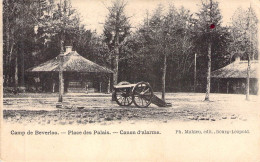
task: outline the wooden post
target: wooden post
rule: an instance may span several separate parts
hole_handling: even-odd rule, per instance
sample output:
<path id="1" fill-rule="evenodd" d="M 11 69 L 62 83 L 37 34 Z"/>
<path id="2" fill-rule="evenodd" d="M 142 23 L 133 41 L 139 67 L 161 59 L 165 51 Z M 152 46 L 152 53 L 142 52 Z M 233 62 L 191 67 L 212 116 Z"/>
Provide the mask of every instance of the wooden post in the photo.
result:
<path id="1" fill-rule="evenodd" d="M 251 68 L 250 56 L 248 56 L 248 64 L 247 71 L 246 86 L 246 100 L 250 100 L 250 96 L 249 98 L 250 92 L 250 66 Z"/>
<path id="2" fill-rule="evenodd" d="M 227 95 L 229 92 L 229 81 L 227 81 Z"/>
<path id="3" fill-rule="evenodd" d="M 108 85 L 107 92 L 109 95 L 110 91 L 110 83 L 111 85 L 110 80 L 110 76 L 108 76 Z M 110 74 L 109 73 L 109 75 L 110 75 Z"/>
<path id="4" fill-rule="evenodd" d="M 54 94 L 55 90 L 55 82 L 53 82 L 52 91 Z"/>
<path id="5" fill-rule="evenodd" d="M 87 82 L 86 88 L 86 92 L 88 95 L 88 84 Z"/>
<path id="6" fill-rule="evenodd" d="M 218 81 L 218 94 L 219 92 L 219 88 L 220 84 L 219 86 L 220 79 L 216 80 Z"/>
<path id="7" fill-rule="evenodd" d="M 63 78 L 63 65 L 64 53 L 61 53 L 59 56 L 60 60 L 59 65 L 59 98 L 58 102 L 62 102 L 63 100 L 64 87 L 64 83 L 62 82 L 64 81 Z"/>
<path id="8" fill-rule="evenodd" d="M 196 59 L 197 55 L 195 52 L 194 65 L 194 92 L 196 92 L 196 88 L 197 82 L 196 77 L 197 79 L 196 74 Z"/>

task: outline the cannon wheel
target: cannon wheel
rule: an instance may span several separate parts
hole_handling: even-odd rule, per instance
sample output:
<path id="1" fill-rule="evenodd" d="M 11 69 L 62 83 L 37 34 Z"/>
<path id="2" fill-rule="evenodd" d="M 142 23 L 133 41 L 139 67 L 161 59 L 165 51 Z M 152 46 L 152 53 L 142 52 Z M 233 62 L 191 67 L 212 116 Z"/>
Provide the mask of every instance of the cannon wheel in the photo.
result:
<path id="1" fill-rule="evenodd" d="M 149 83 L 145 82 L 140 82 L 136 84 L 132 91 L 132 99 L 134 104 L 138 107 L 143 108 L 147 107 L 151 104 L 153 96 L 153 91 Z"/>
<path id="2" fill-rule="evenodd" d="M 115 101 L 116 101 L 118 105 L 123 106 L 129 106 L 131 105 L 133 101 L 132 102 L 131 89 L 129 88 L 122 88 L 118 89 L 115 89 Z M 130 84 L 129 82 L 121 82 L 117 85 L 125 85 Z"/>

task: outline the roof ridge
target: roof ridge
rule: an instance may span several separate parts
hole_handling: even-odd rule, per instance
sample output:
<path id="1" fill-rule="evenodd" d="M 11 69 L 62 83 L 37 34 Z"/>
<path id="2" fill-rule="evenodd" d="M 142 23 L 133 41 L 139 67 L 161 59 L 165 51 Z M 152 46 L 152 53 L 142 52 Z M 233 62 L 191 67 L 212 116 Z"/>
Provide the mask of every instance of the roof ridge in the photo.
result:
<path id="1" fill-rule="evenodd" d="M 59 71 L 59 61 L 60 57 L 63 57 L 63 65 L 64 71 L 76 71 L 81 72 L 79 71 L 86 72 L 99 72 L 108 73 L 112 73 L 114 72 L 107 67 L 102 66 L 82 56 L 76 51 L 71 51 L 67 53 L 65 54 L 67 55 L 61 56 L 59 55 L 52 59 L 34 67 L 30 68 L 33 72 L 40 71 Z"/>
<path id="2" fill-rule="evenodd" d="M 239 62 L 248 62 L 248 60 L 242 60 Z M 251 60 L 251 62 L 258 62 L 258 60 Z"/>

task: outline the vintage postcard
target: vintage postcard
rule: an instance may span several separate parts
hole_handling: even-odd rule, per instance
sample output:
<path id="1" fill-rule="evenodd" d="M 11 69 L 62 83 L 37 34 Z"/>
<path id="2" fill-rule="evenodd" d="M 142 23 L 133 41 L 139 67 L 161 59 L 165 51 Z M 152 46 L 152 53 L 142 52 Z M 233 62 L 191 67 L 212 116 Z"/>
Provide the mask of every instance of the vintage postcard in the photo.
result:
<path id="1" fill-rule="evenodd" d="M 259 47 L 260 2 L 256 0 L 39 0 L 2 0 L 1 7 L 1 74 L 0 91 L 1 89 L 0 161 L 6 162 L 17 161 L 146 161 L 200 161 L 204 162 L 235 161 L 260 161 L 260 115 L 259 84 Z"/>

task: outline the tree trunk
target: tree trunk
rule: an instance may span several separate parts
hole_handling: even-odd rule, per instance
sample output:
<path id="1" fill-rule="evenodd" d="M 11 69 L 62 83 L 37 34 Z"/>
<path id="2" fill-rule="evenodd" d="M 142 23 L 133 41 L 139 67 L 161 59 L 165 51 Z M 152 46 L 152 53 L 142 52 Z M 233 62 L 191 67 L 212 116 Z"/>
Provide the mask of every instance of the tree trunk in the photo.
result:
<path id="1" fill-rule="evenodd" d="M 60 70 L 59 68 L 59 97 L 58 102 L 62 102 L 63 100 L 64 86 L 63 80 L 64 82 L 63 77 L 63 57 L 64 57 L 62 52 L 59 56 L 60 60 L 59 65 Z"/>
<path id="2" fill-rule="evenodd" d="M 59 60 L 60 58 L 59 63 L 59 97 L 58 102 L 63 102 L 64 86 L 63 71 L 64 51 L 64 40 L 65 42 L 64 28 L 61 29 L 60 42 L 60 51 Z M 59 20 L 63 22 L 63 27 L 66 27 L 65 21 L 63 20 Z"/>
<path id="3" fill-rule="evenodd" d="M 3 23 L 5 31 L 4 30 L 4 34 L 6 37 L 5 48 L 4 52 L 3 56 L 4 54 L 4 74 L 5 76 L 4 81 L 5 85 L 9 85 L 9 75 L 10 77 L 9 70 L 9 59 L 10 49 L 9 51 L 10 47 L 10 29 L 9 20 L 9 16 L 6 12 L 7 16 L 6 14 L 6 19 L 5 23 Z M 6 6 L 10 7 L 9 6 L 9 1 L 6 1 Z"/>
<path id="4" fill-rule="evenodd" d="M 8 77 L 7 75 L 8 79 L 7 77 L 8 82 L 8 86 L 10 86 L 12 81 L 12 71 L 13 67 L 12 62 L 12 58 L 14 46 L 14 42 L 13 40 L 9 48 L 8 55 L 8 61 L 7 59 L 8 63 Z M 14 41 L 14 30 L 11 30 L 12 38 Z"/>
<path id="5" fill-rule="evenodd" d="M 114 82 L 113 80 L 114 84 L 115 86 L 118 82 L 118 70 L 119 56 L 119 52 L 116 51 L 119 51 L 116 46 L 115 53 L 116 55 L 114 65 L 115 63 L 114 68 L 114 74 L 113 78 Z"/>
<path id="6" fill-rule="evenodd" d="M 21 75 L 20 82 L 21 84 L 19 85 L 24 86 L 24 52 L 25 54 L 24 47 L 24 40 L 25 34 L 23 30 L 23 35 L 21 45 L 22 46 L 21 49 L 21 55 L 20 59 L 22 60 L 20 60 L 21 66 L 21 70 L 20 68 Z"/>
<path id="7" fill-rule="evenodd" d="M 250 90 L 250 75 L 251 61 L 249 55 L 248 58 L 248 65 L 247 72 L 246 87 L 246 100 L 250 100 L 249 96 Z"/>
<path id="8" fill-rule="evenodd" d="M 197 80 L 197 74 L 196 63 L 197 55 L 195 52 L 194 63 L 194 92 L 196 92 Z"/>
<path id="9" fill-rule="evenodd" d="M 208 60 L 208 64 L 207 75 L 207 79 L 206 92 L 205 101 L 209 101 L 210 87 L 211 73 L 211 41 L 208 45 L 208 56 L 207 54 Z"/>
<path id="10" fill-rule="evenodd" d="M 165 83 L 166 75 L 167 61 L 167 56 L 165 52 L 164 54 L 164 58 L 163 67 L 162 82 L 162 100 L 165 101 Z"/>
<path id="11" fill-rule="evenodd" d="M 24 50 L 23 49 L 22 54 L 21 58 L 22 56 L 21 61 L 21 86 L 25 87 L 24 86 Z"/>
<path id="12" fill-rule="evenodd" d="M 115 62 L 114 69 L 114 74 L 113 79 L 114 85 L 117 84 L 118 80 L 118 71 L 119 57 L 119 36 L 117 31 L 115 38 L 116 39 L 115 42 L 115 60 L 114 64 Z"/>
<path id="13" fill-rule="evenodd" d="M 18 92 L 18 56 L 16 56 L 15 63 L 15 78 L 14 76 L 15 80 L 15 91 Z"/>
<path id="14" fill-rule="evenodd" d="M 4 56 L 5 56 L 4 59 L 5 65 L 4 70 L 5 68 L 4 73 L 5 74 L 4 83 L 7 85 L 9 85 L 9 75 L 10 77 L 9 70 L 9 61 L 10 49 L 9 51 L 10 47 L 10 34 L 8 26 L 6 27 L 6 48 L 5 52 L 6 52 Z M 6 20 L 7 25 L 9 24 L 9 21 L 7 17 L 7 22 Z"/>

